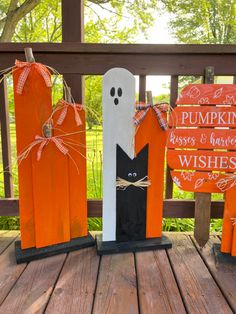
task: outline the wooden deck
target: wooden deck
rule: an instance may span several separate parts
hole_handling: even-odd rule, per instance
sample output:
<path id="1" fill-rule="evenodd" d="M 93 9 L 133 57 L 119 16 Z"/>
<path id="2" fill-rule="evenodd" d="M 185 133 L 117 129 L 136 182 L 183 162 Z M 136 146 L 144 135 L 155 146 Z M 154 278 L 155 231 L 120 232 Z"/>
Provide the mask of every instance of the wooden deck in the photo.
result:
<path id="1" fill-rule="evenodd" d="M 14 240 L 20 235 L 16 231 L 0 232 L 0 313 L 8 314 L 19 313 L 77 313 L 81 314 L 92 313 L 108 313 L 123 314 L 128 313 L 132 314 L 139 313 L 212 313 L 216 314 L 223 313 L 236 313 L 236 265 L 216 265 L 212 250 L 212 244 L 221 242 L 217 236 L 212 236 L 206 247 L 201 251 L 195 245 L 191 235 L 176 233 L 168 234 L 173 243 L 173 248 L 168 251 L 152 251 L 148 252 L 120 254 L 99 258 L 96 254 L 95 248 L 90 248 L 41 260 L 19 265 L 15 264 L 14 247 Z"/>

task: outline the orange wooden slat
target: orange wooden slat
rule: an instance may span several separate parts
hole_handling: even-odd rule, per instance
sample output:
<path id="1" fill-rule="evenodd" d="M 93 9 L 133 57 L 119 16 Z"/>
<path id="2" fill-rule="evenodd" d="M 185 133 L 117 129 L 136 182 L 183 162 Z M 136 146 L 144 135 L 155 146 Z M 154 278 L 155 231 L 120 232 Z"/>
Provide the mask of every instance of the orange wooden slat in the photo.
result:
<path id="1" fill-rule="evenodd" d="M 153 110 L 149 110 L 146 116 L 142 122 L 140 126 L 138 126 L 135 138 L 135 149 L 136 153 L 140 151 L 147 143 L 149 144 L 148 171 L 148 177 L 152 184 L 148 187 L 147 194 L 146 231 L 146 238 L 156 237 L 160 237 L 162 233 L 162 221 L 163 201 L 164 179 L 164 160 L 165 156 L 166 134 L 160 127 L 158 123 L 157 118 Z"/>
<path id="2" fill-rule="evenodd" d="M 22 153 L 28 146 L 31 143 L 35 140 L 35 135 L 41 135 L 42 124 L 47 120 L 50 115 L 52 107 L 51 92 L 51 88 L 47 87 L 41 74 L 35 69 L 33 64 L 24 87 L 23 93 L 19 95 L 16 91 L 16 87 L 19 77 L 24 69 L 20 68 L 13 72 L 15 109 L 16 130 L 17 150 L 18 155 Z M 26 159 L 22 161 L 18 168 L 19 184 L 20 219 L 21 227 L 21 245 L 23 249 L 35 246 L 35 230 L 34 211 L 35 207 L 33 197 L 32 161 L 30 154 Z"/>
<path id="3" fill-rule="evenodd" d="M 211 127 L 227 127 L 236 128 L 236 107 L 228 107 L 224 106 L 220 107 L 212 106 L 180 106 L 175 109 L 172 113 L 170 117 L 169 124 L 172 127 L 206 127 L 204 126 Z"/>
<path id="4" fill-rule="evenodd" d="M 236 157 L 234 152 L 227 152 L 197 150 L 168 150 L 167 155 L 169 166 L 174 169 L 180 169 L 212 171 L 232 172 L 236 170 Z"/>
<path id="5" fill-rule="evenodd" d="M 170 129 L 168 132 L 168 137 L 167 148 L 184 148 L 213 149 L 219 149 L 236 150 L 236 129 L 213 129 L 207 128 L 195 129 L 191 129 Z"/>
<path id="6" fill-rule="evenodd" d="M 236 102 L 236 85 L 232 84 L 207 84 L 207 86 L 204 84 L 190 84 L 185 87 L 181 92 L 177 101 L 177 104 L 190 104 L 194 105 L 199 104 L 203 105 L 208 104 L 216 105 L 223 104 L 230 104 L 234 105 Z"/>

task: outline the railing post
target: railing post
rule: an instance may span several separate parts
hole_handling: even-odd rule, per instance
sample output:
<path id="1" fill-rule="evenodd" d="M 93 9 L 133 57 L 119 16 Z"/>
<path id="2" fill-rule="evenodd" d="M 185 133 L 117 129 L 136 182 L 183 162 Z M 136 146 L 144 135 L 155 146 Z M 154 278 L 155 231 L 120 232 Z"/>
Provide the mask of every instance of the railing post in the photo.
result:
<path id="1" fill-rule="evenodd" d="M 178 77 L 177 75 L 173 75 L 172 77 L 171 75 L 170 95 L 170 105 L 173 109 L 176 105 L 176 101 L 178 96 Z M 173 182 L 171 177 L 170 170 L 171 170 L 167 164 L 166 175 L 166 185 L 165 198 L 167 199 L 171 199 L 173 196 Z"/>
<path id="2" fill-rule="evenodd" d="M 146 102 L 146 76 L 144 75 L 140 75 L 139 78 L 139 101 L 142 102 Z"/>
<path id="3" fill-rule="evenodd" d="M 84 0 L 62 0 L 62 42 L 83 42 L 84 38 Z M 68 85 L 72 89 L 72 94 L 76 102 L 82 103 L 83 101 L 84 88 L 83 83 L 83 76 L 76 74 L 65 74 L 64 77 Z"/>
<path id="4" fill-rule="evenodd" d="M 200 247 L 204 247 L 208 240 L 209 240 L 210 232 L 211 207 L 211 193 L 202 193 L 198 192 L 196 193 L 195 194 L 195 221 L 194 236 L 196 240 Z M 213 84 L 214 82 L 214 67 L 210 66 L 209 66 L 205 68 L 204 84 Z"/>
<path id="5" fill-rule="evenodd" d="M 13 197 L 13 183 L 11 171 L 12 171 L 11 162 L 11 155 L 10 134 L 9 121 L 8 102 L 7 87 L 7 83 L 6 78 L 4 78 L 2 84 L 1 82 L 0 91 L 0 112 L 1 134 L 2 156 L 3 165 L 4 177 L 4 186 L 5 198 L 9 198 Z"/>

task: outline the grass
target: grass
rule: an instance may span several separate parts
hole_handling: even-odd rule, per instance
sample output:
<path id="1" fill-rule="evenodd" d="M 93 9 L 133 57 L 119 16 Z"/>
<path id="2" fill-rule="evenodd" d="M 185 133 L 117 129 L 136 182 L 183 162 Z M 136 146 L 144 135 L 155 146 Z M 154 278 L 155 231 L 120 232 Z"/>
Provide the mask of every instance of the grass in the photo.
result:
<path id="1" fill-rule="evenodd" d="M 87 150 L 87 192 L 88 198 L 95 199 L 102 198 L 102 130 L 101 126 L 96 126 L 91 130 L 87 130 L 86 134 Z M 163 230 L 168 231 L 193 231 L 194 227 L 194 219 L 178 219 L 173 218 L 171 219 L 163 219 Z M 19 217 L 0 217 L 0 230 L 19 230 Z M 193 193 L 180 190 L 176 185 L 174 185 L 173 194 L 173 198 L 178 199 L 193 199 Z M 16 147 L 15 124 L 11 122 L 10 127 L 11 137 L 12 159 L 16 161 Z M 89 230 L 102 230 L 102 218 L 89 218 L 88 221 Z M 12 174 L 14 179 L 14 195 L 18 197 L 18 183 L 16 162 L 14 162 Z M 221 232 L 222 220 L 211 220 L 211 232 Z M 0 197 L 4 197 L 3 172 L 0 175 Z M 221 200 L 223 196 L 222 194 L 212 194 L 212 200 Z M 0 159 L 0 167 L 2 162 Z"/>

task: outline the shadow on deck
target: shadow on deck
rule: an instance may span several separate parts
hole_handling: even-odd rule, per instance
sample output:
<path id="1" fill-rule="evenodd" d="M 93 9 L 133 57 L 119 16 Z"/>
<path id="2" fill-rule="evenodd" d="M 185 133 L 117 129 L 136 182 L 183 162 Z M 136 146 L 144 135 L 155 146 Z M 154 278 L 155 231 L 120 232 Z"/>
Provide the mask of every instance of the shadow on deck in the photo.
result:
<path id="1" fill-rule="evenodd" d="M 36 261 L 26 264 L 16 265 L 14 251 L 14 242 L 20 233 L 13 231 L 0 231 L 0 313 L 8 314 L 19 313 L 77 313 L 81 314 L 94 313 L 113 313 L 118 314 L 133 313 L 202 313 L 236 313 L 236 265 L 216 265 L 212 250 L 212 244 L 221 242 L 217 236 L 211 236 L 210 240 L 203 250 L 198 249 L 191 235 L 176 233 L 169 233 L 168 237 L 173 241 L 173 248 L 167 251 L 156 251 L 120 254 L 108 256 L 98 257 L 94 248 L 89 248 Z"/>

